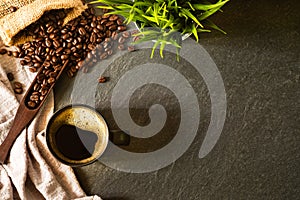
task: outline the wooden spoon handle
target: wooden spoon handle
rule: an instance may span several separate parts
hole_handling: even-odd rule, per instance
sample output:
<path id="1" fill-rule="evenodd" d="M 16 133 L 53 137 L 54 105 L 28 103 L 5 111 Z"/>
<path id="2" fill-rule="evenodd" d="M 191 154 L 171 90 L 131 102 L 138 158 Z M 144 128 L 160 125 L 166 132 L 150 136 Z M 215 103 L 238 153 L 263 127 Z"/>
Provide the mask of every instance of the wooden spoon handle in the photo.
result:
<path id="1" fill-rule="evenodd" d="M 30 110 L 24 105 L 26 104 L 20 104 L 19 108 L 18 108 L 16 116 L 13 123 L 12 127 L 9 132 L 7 136 L 3 142 L 0 147 L 1 151 L 0 152 L 0 162 L 1 164 L 5 163 L 7 156 L 14 142 L 18 136 L 27 125 L 34 117 L 38 111 L 39 110 Z"/>

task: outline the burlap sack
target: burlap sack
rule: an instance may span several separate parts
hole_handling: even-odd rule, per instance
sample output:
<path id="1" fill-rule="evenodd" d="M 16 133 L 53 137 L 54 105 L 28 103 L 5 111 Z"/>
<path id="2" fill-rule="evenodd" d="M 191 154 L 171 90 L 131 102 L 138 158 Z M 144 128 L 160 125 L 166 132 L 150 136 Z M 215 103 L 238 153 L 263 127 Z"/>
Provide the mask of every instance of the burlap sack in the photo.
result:
<path id="1" fill-rule="evenodd" d="M 11 45 L 23 43 L 29 39 L 29 38 L 24 35 L 17 34 L 31 24 L 36 21 L 47 11 L 55 9 L 70 9 L 65 19 L 64 24 L 80 15 L 87 7 L 87 6 L 83 4 L 81 0 L 0 0 L 0 35 L 3 41 L 7 45 Z M 11 12 L 9 8 L 13 6 L 19 9 L 15 12 Z"/>

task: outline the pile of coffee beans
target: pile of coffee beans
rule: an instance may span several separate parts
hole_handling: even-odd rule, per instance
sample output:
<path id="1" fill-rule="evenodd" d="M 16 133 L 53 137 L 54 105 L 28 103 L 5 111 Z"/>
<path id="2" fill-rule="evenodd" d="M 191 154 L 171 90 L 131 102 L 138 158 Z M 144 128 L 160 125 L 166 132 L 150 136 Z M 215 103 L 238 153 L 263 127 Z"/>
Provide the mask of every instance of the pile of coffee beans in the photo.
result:
<path id="1" fill-rule="evenodd" d="M 27 100 L 27 106 L 31 108 L 36 108 L 45 98 L 63 69 L 65 69 L 69 77 L 73 77 L 79 69 L 86 73 L 90 67 L 94 66 L 97 61 L 105 59 L 114 53 L 115 49 L 133 51 L 133 46 L 126 46 L 126 42 L 131 36 L 130 32 L 126 31 L 126 27 L 123 23 L 123 19 L 117 15 L 110 15 L 108 14 L 96 16 L 93 8 L 90 8 L 85 11 L 77 18 L 63 26 L 63 19 L 65 18 L 67 10 L 57 10 L 45 13 L 43 17 L 35 23 L 30 26 L 24 31 L 30 36 L 32 36 L 33 40 L 20 45 L 16 46 L 16 51 L 9 51 L 5 49 L 0 49 L 0 54 L 5 54 L 21 59 L 20 64 L 28 67 L 31 72 L 38 72 L 33 85 L 30 89 Z"/>

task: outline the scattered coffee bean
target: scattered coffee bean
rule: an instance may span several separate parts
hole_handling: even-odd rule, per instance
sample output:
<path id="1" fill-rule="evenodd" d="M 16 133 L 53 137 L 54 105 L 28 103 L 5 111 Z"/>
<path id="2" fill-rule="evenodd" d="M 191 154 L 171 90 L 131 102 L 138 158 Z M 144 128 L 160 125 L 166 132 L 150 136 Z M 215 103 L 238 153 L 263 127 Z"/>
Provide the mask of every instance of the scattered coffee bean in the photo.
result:
<path id="1" fill-rule="evenodd" d="M 36 107 L 36 103 L 33 101 L 28 101 L 27 105 L 31 108 L 35 108 Z"/>
<path id="2" fill-rule="evenodd" d="M 7 76 L 9 81 L 13 81 L 14 79 L 14 75 L 11 73 L 7 73 Z"/>
<path id="3" fill-rule="evenodd" d="M 135 51 L 135 47 L 133 46 L 128 46 L 128 48 L 127 48 L 129 52 L 131 52 Z"/>
<path id="4" fill-rule="evenodd" d="M 7 53 L 7 50 L 2 48 L 1 50 L 0 48 L 0 54 L 3 55 Z"/>
<path id="5" fill-rule="evenodd" d="M 21 88 L 15 88 L 14 91 L 16 94 L 22 94 L 23 93 L 23 89 Z"/>
<path id="6" fill-rule="evenodd" d="M 124 44 L 119 44 L 118 47 L 118 49 L 122 51 L 122 50 L 126 49 L 125 48 Z"/>
<path id="7" fill-rule="evenodd" d="M 12 6 L 9 8 L 10 12 L 14 12 L 17 11 L 17 7 Z"/>
<path id="8" fill-rule="evenodd" d="M 21 83 L 16 81 L 15 83 L 14 81 L 14 88 L 18 88 L 16 89 L 22 88 L 22 84 Z"/>
<path id="9" fill-rule="evenodd" d="M 100 76 L 98 80 L 99 83 L 105 83 L 107 81 L 107 77 L 101 76 Z"/>

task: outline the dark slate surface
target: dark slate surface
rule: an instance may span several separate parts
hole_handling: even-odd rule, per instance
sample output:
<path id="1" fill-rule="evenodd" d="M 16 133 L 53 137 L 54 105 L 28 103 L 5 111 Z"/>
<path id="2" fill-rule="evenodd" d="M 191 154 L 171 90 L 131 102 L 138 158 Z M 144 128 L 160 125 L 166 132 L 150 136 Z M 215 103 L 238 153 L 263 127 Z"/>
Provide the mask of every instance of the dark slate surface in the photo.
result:
<path id="1" fill-rule="evenodd" d="M 154 172 L 138 174 L 121 172 L 104 165 L 99 161 L 87 166 L 74 169 L 78 178 L 87 194 L 97 194 L 106 199 L 122 199 L 126 200 L 145 199 L 297 199 L 300 195 L 300 113 L 300 3 L 295 0 L 285 1 L 273 0 L 269 1 L 258 0 L 254 1 L 232 1 L 223 9 L 224 13 L 214 17 L 216 23 L 222 26 L 229 34 L 223 35 L 218 33 L 206 34 L 202 37 L 200 43 L 214 60 L 223 78 L 227 96 L 227 113 L 226 120 L 222 134 L 214 149 L 203 159 L 198 159 L 198 153 L 210 120 L 210 107 L 209 95 L 201 77 L 197 77 L 190 66 L 183 69 L 178 66 L 173 68 L 180 69 L 191 80 L 198 79 L 199 83 L 191 81 L 194 89 L 197 93 L 201 115 L 198 134 L 189 149 L 174 163 L 164 168 Z M 138 99 L 131 102 L 133 119 L 142 126 L 150 122 L 146 112 L 151 103 L 163 103 L 170 99 L 174 99 L 165 105 L 167 112 L 178 113 L 178 104 L 173 94 L 158 87 L 147 86 L 134 93 L 133 99 Z M 126 68 L 126 63 L 120 68 L 121 61 L 115 61 L 115 66 L 104 72 L 112 78 L 106 85 L 95 85 L 96 90 L 95 101 L 97 110 L 103 114 L 111 128 L 116 128 L 109 110 L 110 84 L 115 83 L 122 69 Z M 180 119 L 176 114 L 172 120 L 167 122 L 170 128 L 163 131 L 164 135 L 152 140 L 138 141 L 132 141 L 134 145 L 124 148 L 130 151 L 140 152 L 154 150 L 162 146 L 172 139 L 173 129 L 177 127 Z M 70 103 L 72 95 L 78 97 L 80 103 L 88 103 L 84 94 L 74 94 L 72 87 L 74 81 L 64 77 L 55 88 L 56 100 L 56 109 Z M 148 58 L 140 56 L 141 52 L 135 52 L 127 56 L 144 61 Z M 95 81 L 100 72 L 86 76 L 91 77 L 87 82 Z"/>

